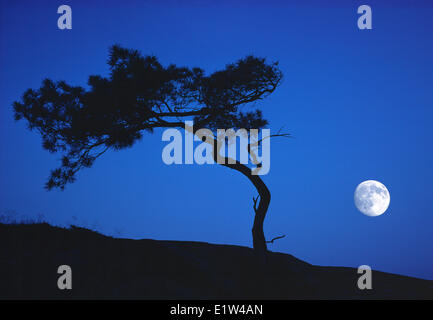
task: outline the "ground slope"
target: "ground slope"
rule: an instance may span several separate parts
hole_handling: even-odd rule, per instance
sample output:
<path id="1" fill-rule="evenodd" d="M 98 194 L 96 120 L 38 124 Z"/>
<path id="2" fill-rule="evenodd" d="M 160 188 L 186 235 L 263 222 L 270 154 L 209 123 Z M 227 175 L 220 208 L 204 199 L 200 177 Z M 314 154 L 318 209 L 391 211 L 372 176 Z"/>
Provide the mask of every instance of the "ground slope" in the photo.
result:
<path id="1" fill-rule="evenodd" d="M 117 239 L 108 237 L 89 230 L 75 227 L 68 229 L 53 227 L 47 224 L 9 225 L 0 224 L 0 299 L 22 298 L 100 299 L 264 299 L 433 299 L 433 281 L 373 271 L 373 290 L 359 290 L 356 284 L 359 276 L 356 269 L 341 267 L 320 267 L 311 265 L 287 254 L 270 252 L 266 269 L 257 264 L 252 248 L 194 242 Z M 72 269 L 72 290 L 58 290 L 57 285 L 57 269 L 59 265 L 69 265 Z"/>

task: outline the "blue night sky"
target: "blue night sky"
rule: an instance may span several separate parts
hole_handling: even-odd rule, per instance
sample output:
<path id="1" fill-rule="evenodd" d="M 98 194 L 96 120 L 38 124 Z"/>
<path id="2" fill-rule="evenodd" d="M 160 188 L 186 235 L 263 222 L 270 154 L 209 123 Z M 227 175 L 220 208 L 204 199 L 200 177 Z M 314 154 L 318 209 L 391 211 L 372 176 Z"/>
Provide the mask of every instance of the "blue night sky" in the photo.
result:
<path id="1" fill-rule="evenodd" d="M 88 76 L 94 74 L 108 75 L 107 58 L 108 47 L 115 43 L 157 56 L 164 65 L 171 63 L 201 67 L 210 73 L 251 53 L 279 63 L 284 75 L 284 82 L 271 96 L 257 104 L 263 111 L 274 133 L 282 126 L 293 135 L 293 139 L 274 139 L 271 143 L 271 170 L 263 179 L 271 190 L 272 198 L 264 228 L 267 239 L 284 234 L 284 238 L 269 246 L 269 250 L 289 253 L 312 264 L 355 267 L 366 264 L 377 270 L 433 279 L 433 40 L 433 3 L 425 1 L 326 1 L 280 1 L 163 1 L 61 1 L 1 1 L 0 16 L 0 211 L 31 217 L 43 214 L 48 222 L 56 225 L 77 224 L 119 237 L 202 241 L 214 243 L 252 246 L 251 230 L 253 219 L 252 197 L 257 193 L 248 180 L 239 173 L 217 165 L 164 165 L 160 155 L 166 143 L 161 141 L 162 130 L 147 135 L 131 149 L 106 153 L 90 168 L 80 172 L 75 183 L 68 185 L 64 191 L 46 191 L 43 187 L 51 169 L 58 167 L 61 154 L 50 154 L 42 148 L 40 135 L 27 130 L 24 122 L 14 122 L 11 104 L 28 88 L 39 88 L 42 79 L 64 80 L 73 85 L 86 86 Z M 388 212 L 378 217 L 366 217 L 357 210 L 353 201 L 353 193 L 359 183 L 370 178 L 386 185 L 392 197 Z M 373 30 L 358 30 L 357 25 L 357 7 L 369 3 L 373 12 Z M 63 4 L 72 6 L 72 30 L 58 30 L 57 25 L 57 7 Z"/>

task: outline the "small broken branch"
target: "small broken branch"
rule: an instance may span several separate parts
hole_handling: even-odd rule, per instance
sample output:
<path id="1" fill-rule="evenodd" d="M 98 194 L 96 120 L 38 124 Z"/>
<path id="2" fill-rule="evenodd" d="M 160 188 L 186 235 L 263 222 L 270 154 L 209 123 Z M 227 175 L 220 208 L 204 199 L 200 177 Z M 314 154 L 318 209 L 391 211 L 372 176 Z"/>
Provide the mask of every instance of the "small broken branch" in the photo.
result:
<path id="1" fill-rule="evenodd" d="M 257 212 L 258 207 L 257 209 L 257 203 L 259 196 L 259 194 L 255 199 L 253 196 L 253 200 L 254 204 L 253 207 L 255 212 Z"/>
<path id="2" fill-rule="evenodd" d="M 280 236 L 276 237 L 269 241 L 266 241 L 266 243 L 273 243 L 274 241 L 285 237 L 285 235 Z"/>

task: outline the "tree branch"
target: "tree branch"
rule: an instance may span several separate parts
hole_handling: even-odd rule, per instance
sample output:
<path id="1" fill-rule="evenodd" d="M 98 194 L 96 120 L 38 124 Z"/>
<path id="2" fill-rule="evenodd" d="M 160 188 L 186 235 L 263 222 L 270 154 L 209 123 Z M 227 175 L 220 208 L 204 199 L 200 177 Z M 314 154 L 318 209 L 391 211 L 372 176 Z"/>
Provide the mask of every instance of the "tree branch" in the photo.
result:
<path id="1" fill-rule="evenodd" d="M 276 237 L 269 241 L 266 241 L 266 243 L 273 243 L 274 241 L 285 237 L 285 235 L 280 236 Z"/>
<path id="2" fill-rule="evenodd" d="M 255 212 L 257 212 L 257 202 L 259 198 L 259 194 L 255 199 L 253 196 L 253 200 L 254 204 L 253 207 Z"/>

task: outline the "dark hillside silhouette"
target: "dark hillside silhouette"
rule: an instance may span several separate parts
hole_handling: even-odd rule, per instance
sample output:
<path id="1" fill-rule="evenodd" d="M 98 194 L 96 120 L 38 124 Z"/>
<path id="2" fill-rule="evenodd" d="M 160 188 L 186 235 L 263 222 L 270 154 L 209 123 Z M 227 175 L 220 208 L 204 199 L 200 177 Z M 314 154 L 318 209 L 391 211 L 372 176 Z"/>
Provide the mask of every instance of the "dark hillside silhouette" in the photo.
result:
<path id="1" fill-rule="evenodd" d="M 63 229 L 46 224 L 12 225 L 0 224 L 0 299 L 19 298 L 54 298 L 63 299 L 110 298 L 181 299 L 299 299 L 305 298 L 320 299 L 433 299 L 433 281 L 373 271 L 373 290 L 359 290 L 357 286 L 357 269 L 351 268 L 314 266 L 287 254 L 269 252 L 265 269 L 256 259 L 253 249 L 244 247 L 193 242 L 117 239 L 105 236 L 83 228 Z M 72 268 L 72 290 L 58 290 L 57 285 L 57 267 L 66 264 Z"/>
<path id="2" fill-rule="evenodd" d="M 46 185 L 47 189 L 58 188 L 63 189 L 66 184 L 74 181 L 79 170 L 86 167 L 91 167 L 95 160 L 108 150 L 120 150 L 131 146 L 142 137 L 143 131 L 152 132 L 154 128 L 185 128 L 184 120 L 193 119 L 195 129 L 207 128 L 214 132 L 218 129 L 260 129 L 267 125 L 260 110 L 244 112 L 240 108 L 263 99 L 273 92 L 281 84 L 282 74 L 276 63 L 267 63 L 265 59 L 249 56 L 225 67 L 224 69 L 208 75 L 200 68 L 188 68 L 171 65 L 163 67 L 154 56 L 142 56 L 138 51 L 123 48 L 115 45 L 110 48 L 108 63 L 111 72 L 108 78 L 97 76 L 90 76 L 88 82 L 91 90 L 86 91 L 83 87 L 67 85 L 65 81 L 55 82 L 46 78 L 39 90 L 28 89 L 24 94 L 21 102 L 14 102 L 15 120 L 25 119 L 30 130 L 35 130 L 42 136 L 44 148 L 51 152 L 59 152 L 63 154 L 61 167 L 52 171 Z M 269 206 L 271 195 L 267 187 L 259 175 L 253 175 L 250 168 L 236 159 L 233 163 L 229 163 L 229 158 L 218 154 L 217 139 L 211 141 L 215 163 L 221 157 L 225 166 L 243 174 L 253 183 L 259 195 L 254 201 L 253 246 L 260 257 L 264 258 L 267 250 L 263 227 L 265 216 Z M 253 154 L 260 146 L 259 142 L 257 146 L 248 145 L 248 153 L 254 158 Z"/>

